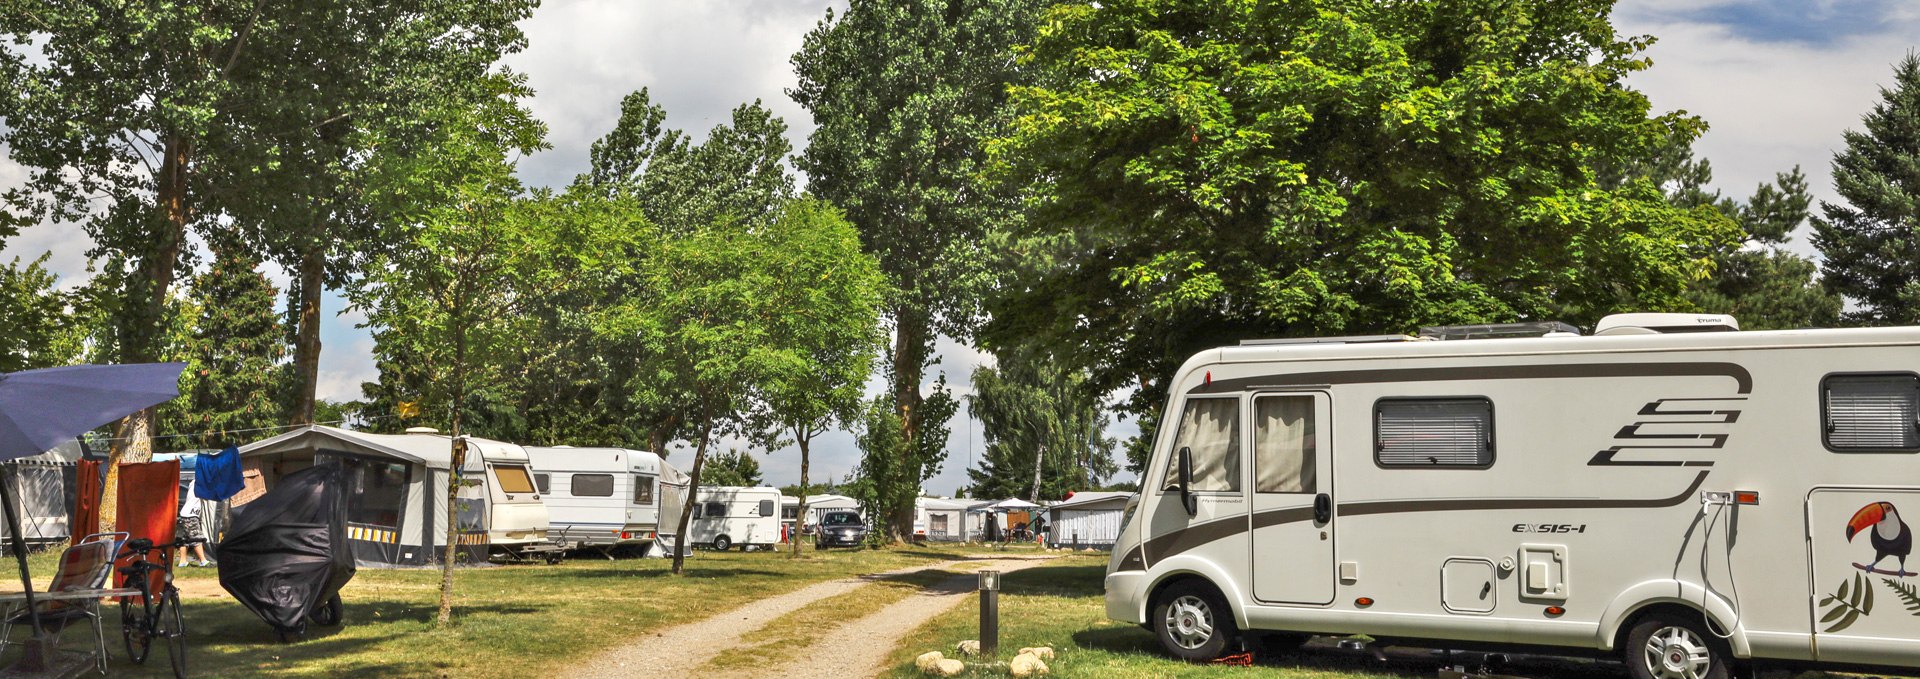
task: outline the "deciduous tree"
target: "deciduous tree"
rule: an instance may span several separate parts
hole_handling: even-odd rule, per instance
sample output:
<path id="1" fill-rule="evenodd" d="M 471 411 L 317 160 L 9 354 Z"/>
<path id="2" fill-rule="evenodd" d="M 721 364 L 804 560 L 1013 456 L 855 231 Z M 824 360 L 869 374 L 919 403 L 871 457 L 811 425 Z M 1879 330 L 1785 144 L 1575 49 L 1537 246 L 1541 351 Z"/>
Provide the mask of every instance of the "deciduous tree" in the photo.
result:
<path id="1" fill-rule="evenodd" d="M 976 467 L 967 470 L 973 493 L 982 498 L 1020 497 L 1032 501 L 1064 499 L 1068 493 L 1096 488 L 1116 470 L 1112 457 L 1115 441 L 1104 435 L 1108 420 L 1101 395 L 1089 389 L 1083 372 L 1067 369 L 1036 348 L 1024 347 L 996 353 L 996 366 L 976 368 L 972 375 L 973 393 L 967 397 L 970 412 L 982 422 L 987 448 Z"/>

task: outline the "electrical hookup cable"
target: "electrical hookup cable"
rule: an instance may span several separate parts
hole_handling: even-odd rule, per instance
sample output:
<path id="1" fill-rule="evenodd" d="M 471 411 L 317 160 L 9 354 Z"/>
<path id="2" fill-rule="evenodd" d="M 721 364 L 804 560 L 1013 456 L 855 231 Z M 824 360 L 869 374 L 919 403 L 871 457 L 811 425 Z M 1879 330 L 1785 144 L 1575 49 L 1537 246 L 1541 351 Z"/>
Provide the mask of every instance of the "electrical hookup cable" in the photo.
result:
<path id="1" fill-rule="evenodd" d="M 1705 516 L 1708 504 L 1713 504 L 1715 508 L 1702 540 L 1701 558 L 1702 596 L 1700 606 L 1706 630 L 1720 640 L 1730 640 L 1738 627 L 1742 616 L 1739 593 L 1732 563 L 1733 536 L 1730 528 L 1724 532 L 1724 556 L 1731 597 L 1732 619 L 1724 634 L 1716 630 L 1712 615 L 1708 612 L 1707 599 L 1711 592 L 1710 573 L 1710 545 L 1712 531 L 1732 501 L 1730 496 L 1727 501 L 1711 503 L 1703 499 L 1700 513 Z"/>

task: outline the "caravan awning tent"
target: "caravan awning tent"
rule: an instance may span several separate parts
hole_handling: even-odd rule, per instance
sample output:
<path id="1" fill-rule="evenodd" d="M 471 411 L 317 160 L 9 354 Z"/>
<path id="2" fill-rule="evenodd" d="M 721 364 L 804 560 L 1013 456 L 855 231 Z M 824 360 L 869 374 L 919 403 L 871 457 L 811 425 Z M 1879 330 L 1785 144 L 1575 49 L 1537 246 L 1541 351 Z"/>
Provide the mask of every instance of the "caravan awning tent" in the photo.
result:
<path id="1" fill-rule="evenodd" d="M 74 502 L 76 463 L 83 455 L 83 449 L 77 440 L 72 440 L 44 453 L 10 460 L 5 463 L 15 476 L 17 494 L 15 498 L 23 536 L 27 542 L 37 544 L 67 540 L 70 534 L 70 518 Z M 0 521 L 0 538 L 6 535 L 5 523 Z"/>
<path id="2" fill-rule="evenodd" d="M 439 561 L 447 528 L 445 506 L 451 457 L 451 437 L 434 434 L 383 435 L 316 425 L 253 443 L 239 449 L 247 488 L 233 500 L 236 506 L 257 497 L 285 475 L 314 464 L 337 461 L 344 467 L 349 537 L 357 563 L 363 566 L 421 565 Z M 461 489 L 459 516 L 460 556 L 472 564 L 487 559 L 486 490 L 482 484 Z M 470 437 L 471 447 L 461 471 L 465 479 L 484 479 L 483 447 L 515 445 Z"/>
<path id="3" fill-rule="evenodd" d="M 1051 546 L 1110 548 L 1118 537 L 1126 504 L 1133 494 L 1128 492 L 1090 492 L 1074 493 L 1068 500 L 1048 507 L 1048 541 Z"/>

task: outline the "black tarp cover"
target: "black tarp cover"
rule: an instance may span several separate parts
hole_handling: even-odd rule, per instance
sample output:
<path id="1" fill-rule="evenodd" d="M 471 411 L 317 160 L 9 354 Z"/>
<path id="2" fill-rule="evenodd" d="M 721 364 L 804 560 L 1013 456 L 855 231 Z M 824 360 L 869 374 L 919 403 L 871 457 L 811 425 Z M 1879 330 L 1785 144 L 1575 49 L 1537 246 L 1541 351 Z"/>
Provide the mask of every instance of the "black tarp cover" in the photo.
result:
<path id="1" fill-rule="evenodd" d="M 219 549 L 219 582 L 233 597 L 269 624 L 280 630 L 300 630 L 309 614 L 325 604 L 357 571 L 346 533 L 342 473 L 338 464 L 313 466 L 284 476 L 272 490 L 252 502 L 233 508 L 231 526 Z"/>

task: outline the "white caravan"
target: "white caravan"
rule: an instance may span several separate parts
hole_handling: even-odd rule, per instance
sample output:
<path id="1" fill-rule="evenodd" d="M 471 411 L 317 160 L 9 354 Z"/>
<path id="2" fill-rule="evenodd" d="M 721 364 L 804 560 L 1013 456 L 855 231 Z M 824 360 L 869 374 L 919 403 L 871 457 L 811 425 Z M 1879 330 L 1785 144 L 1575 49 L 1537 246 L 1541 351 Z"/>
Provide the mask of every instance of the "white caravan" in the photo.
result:
<path id="1" fill-rule="evenodd" d="M 650 452 L 616 448 L 558 447 L 527 447 L 537 485 L 543 495 L 551 518 L 550 538 L 564 549 L 636 547 L 646 552 L 659 538 L 671 545 L 683 509 L 688 477 Z"/>
<path id="2" fill-rule="evenodd" d="M 690 526 L 690 544 L 706 546 L 723 551 L 737 545 L 744 550 L 750 547 L 771 547 L 779 542 L 781 535 L 780 507 L 782 499 L 779 489 L 770 487 L 706 487 L 699 490 Z"/>
<path id="3" fill-rule="evenodd" d="M 1313 634 L 1367 634 L 1378 640 L 1455 648 L 1535 646 L 1618 655 L 1636 677 L 1726 677 L 1741 664 L 1920 667 L 1920 559 L 1909 561 L 1914 539 L 1901 514 L 1920 514 L 1920 328 L 1735 332 L 1731 317 L 1659 314 L 1607 318 L 1593 337 L 1569 336 L 1569 326 L 1536 328 L 1535 337 L 1468 340 L 1453 337 L 1499 335 L 1504 328 L 1432 329 L 1431 336 L 1262 341 L 1204 351 L 1190 358 L 1168 382 L 1170 397 L 1139 496 L 1130 503 L 1104 582 L 1108 617 L 1148 626 L 1172 654 L 1191 659 L 1218 657 L 1241 635 L 1281 644 Z"/>

